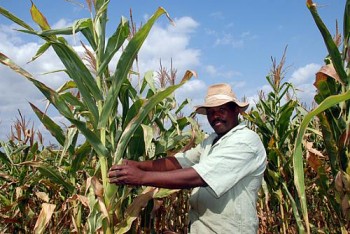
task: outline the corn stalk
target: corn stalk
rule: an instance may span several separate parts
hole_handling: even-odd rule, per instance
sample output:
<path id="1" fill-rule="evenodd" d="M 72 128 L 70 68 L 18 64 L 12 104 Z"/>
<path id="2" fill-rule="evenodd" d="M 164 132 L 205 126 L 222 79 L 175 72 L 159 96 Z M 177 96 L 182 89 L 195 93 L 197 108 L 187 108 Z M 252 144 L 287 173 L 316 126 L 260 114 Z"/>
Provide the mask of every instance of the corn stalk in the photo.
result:
<path id="1" fill-rule="evenodd" d="M 300 113 L 300 105 L 298 101 L 291 98 L 291 93 L 295 91 L 291 83 L 283 82 L 286 50 L 279 64 L 273 59 L 273 67 L 271 72 L 266 78 L 270 86 L 272 91 L 266 94 L 261 92 L 256 108 L 251 111 L 245 116 L 252 125 L 252 128 L 260 135 L 267 152 L 268 163 L 266 172 L 264 177 L 267 187 L 264 191 L 265 204 L 271 204 L 262 207 L 264 211 L 263 215 L 274 221 L 279 223 L 279 225 L 267 227 L 269 232 L 287 233 L 291 228 L 291 217 L 293 216 L 299 230 L 299 232 L 303 232 L 303 227 L 297 205 L 295 199 L 292 195 L 295 190 L 292 179 L 294 174 L 291 167 L 292 149 L 292 143 L 295 139 Z"/>
<path id="2" fill-rule="evenodd" d="M 47 115 L 31 103 L 32 108 L 46 127 L 63 147 L 62 157 L 67 153 L 75 158 L 73 167 L 69 172 L 71 176 L 69 180 L 59 181 L 69 189 L 68 193 L 74 194 L 75 181 L 74 174 L 82 163 L 82 159 L 75 156 L 81 155 L 92 149 L 90 156 L 97 156 L 98 160 L 95 170 L 86 183 L 86 192 L 83 198 L 69 198 L 74 203 L 80 203 L 89 207 L 89 215 L 87 219 L 88 233 L 95 233 L 101 230 L 105 233 L 115 233 L 116 224 L 123 218 L 125 200 L 130 200 L 130 191 L 123 187 L 118 187 L 108 183 L 107 172 L 112 163 L 116 163 L 124 157 L 132 158 L 136 156 L 145 155 L 149 141 L 144 138 L 151 130 L 145 126 L 155 122 L 162 128 L 158 112 L 160 106 L 166 105 L 168 98 L 175 90 L 183 85 L 194 73 L 190 71 L 186 72 L 181 82 L 159 90 L 153 90 L 144 98 L 134 89 L 129 80 L 133 64 L 140 49 L 157 19 L 164 14 L 170 19 L 167 13 L 163 8 L 159 8 L 141 28 L 130 38 L 129 22 L 123 16 L 112 37 L 106 38 L 107 11 L 109 0 L 88 1 L 91 11 L 93 5 L 95 14 L 92 18 L 79 19 L 70 27 L 59 29 L 51 29 L 47 19 L 33 3 L 30 10 L 32 18 L 42 30 L 36 31 L 25 22 L 0 6 L 0 14 L 22 27 L 19 31 L 39 37 L 45 41 L 31 61 L 38 58 L 51 47 L 60 59 L 65 68 L 64 72 L 69 76 L 70 80 L 61 86 L 58 90 L 54 90 L 39 81 L 31 74 L 19 66 L 4 54 L 0 53 L 0 62 L 25 78 L 38 88 L 46 98 L 72 125 L 72 132 L 66 137 L 63 130 Z M 80 32 L 86 40 L 81 44 L 85 49 L 87 57 L 90 62 L 89 67 L 81 57 L 68 43 L 62 35 L 73 35 Z M 109 64 L 116 53 L 122 49 L 121 55 L 113 72 L 109 70 Z M 27 165 L 40 168 L 50 178 L 50 172 L 55 172 L 55 168 L 47 168 L 43 165 L 35 163 L 27 163 Z M 179 120 L 172 121 L 178 132 L 190 123 L 189 119 L 185 119 L 185 123 Z M 87 141 L 79 148 L 75 149 L 75 145 L 78 134 L 82 134 Z M 163 150 L 174 150 L 176 144 L 189 137 L 185 137 L 176 141 L 172 146 L 167 145 Z M 143 88 L 152 87 L 150 82 L 145 82 Z M 82 221 L 78 217 L 72 221 L 77 223 Z M 168 112 L 165 117 L 172 117 Z M 78 229 L 83 226 L 75 225 Z"/>
<path id="3" fill-rule="evenodd" d="M 349 187 L 350 183 L 349 142 L 350 112 L 349 106 L 350 92 L 349 86 L 350 82 L 349 73 L 349 53 L 348 49 L 349 43 L 350 19 L 350 1 L 346 1 L 344 14 L 343 37 L 343 48 L 340 52 L 340 38 L 338 34 L 333 38 L 319 16 L 317 10 L 317 5 L 311 0 L 307 0 L 307 6 L 323 38 L 329 54 L 325 60 L 326 64 L 316 75 L 315 86 L 318 92 L 314 98 L 318 106 L 304 117 L 299 129 L 298 137 L 296 137 L 293 161 L 294 165 L 294 179 L 300 200 L 304 220 L 307 232 L 310 233 L 310 226 L 305 192 L 303 162 L 302 140 L 310 121 L 316 116 L 320 119 L 321 127 L 326 150 L 330 158 L 331 170 L 335 179 L 333 182 L 337 199 L 339 205 L 334 204 L 334 208 L 340 217 L 339 222 L 343 233 L 347 233 L 350 215 Z"/>

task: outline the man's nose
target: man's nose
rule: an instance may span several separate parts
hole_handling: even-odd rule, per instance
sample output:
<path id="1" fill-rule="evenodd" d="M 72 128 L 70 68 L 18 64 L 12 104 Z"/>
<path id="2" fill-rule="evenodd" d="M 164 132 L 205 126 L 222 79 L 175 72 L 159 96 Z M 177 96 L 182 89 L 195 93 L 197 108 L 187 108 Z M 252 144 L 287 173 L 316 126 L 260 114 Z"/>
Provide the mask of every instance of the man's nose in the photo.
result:
<path id="1" fill-rule="evenodd" d="M 212 116 L 214 119 L 220 117 L 221 117 L 220 112 L 218 111 L 214 111 L 212 114 Z"/>

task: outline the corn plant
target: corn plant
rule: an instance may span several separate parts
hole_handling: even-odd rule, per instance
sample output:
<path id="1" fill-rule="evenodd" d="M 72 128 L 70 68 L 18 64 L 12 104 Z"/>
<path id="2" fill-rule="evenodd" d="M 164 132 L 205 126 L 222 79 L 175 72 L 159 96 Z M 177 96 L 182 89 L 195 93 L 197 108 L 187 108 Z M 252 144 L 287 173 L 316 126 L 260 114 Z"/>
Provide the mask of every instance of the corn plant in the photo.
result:
<path id="1" fill-rule="evenodd" d="M 332 202 L 333 207 L 338 216 L 341 233 L 348 233 L 349 229 L 350 211 L 349 189 L 350 173 L 349 161 L 350 157 L 349 152 L 349 109 L 350 90 L 349 87 L 349 53 L 350 11 L 350 1 L 346 1 L 343 22 L 343 39 L 342 43 L 339 33 L 333 38 L 317 12 L 317 5 L 311 0 L 307 0 L 307 6 L 323 38 L 329 54 L 325 60 L 326 65 L 316 75 L 315 87 L 317 88 L 317 93 L 314 98 L 318 106 L 305 116 L 300 127 L 298 136 L 296 139 L 293 161 L 294 165 L 294 177 L 302 209 L 303 217 L 307 232 L 310 233 L 310 226 L 305 189 L 302 144 L 303 138 L 309 123 L 316 115 L 319 120 L 322 132 L 325 148 L 329 158 L 332 176 L 329 181 L 332 185 L 333 190 L 331 191 L 335 197 L 336 202 Z"/>
<path id="2" fill-rule="evenodd" d="M 55 161 L 58 161 L 60 155 L 58 151 L 49 147 L 45 148 L 42 144 L 42 137 L 40 133 L 34 129 L 33 125 L 30 127 L 24 116 L 19 112 L 20 117 L 11 128 L 11 134 L 8 142 L 1 142 L 0 162 L 2 162 L 0 180 L 1 189 L 0 191 L 1 203 L 0 207 L 2 220 L 0 228 L 1 232 L 30 232 L 41 233 L 48 225 L 48 221 L 52 218 L 53 208 L 57 208 L 65 202 L 60 197 L 65 197 L 68 193 L 73 191 L 74 187 L 65 181 L 66 178 L 59 172 L 52 169 Z M 60 218 L 52 219 L 50 223 L 54 223 Z M 39 212 L 44 214 L 46 211 L 46 215 L 38 216 Z M 47 179 L 48 174 L 51 179 Z"/>
<path id="3" fill-rule="evenodd" d="M 158 89 L 154 86 L 152 73 L 147 73 L 139 91 L 132 86 L 129 77 L 136 72 L 131 71 L 138 52 L 156 20 L 164 14 L 170 19 L 167 13 L 163 8 L 159 8 L 141 28 L 131 36 L 128 20 L 122 17 L 120 23 L 111 37 L 107 38 L 105 34 L 107 24 L 107 11 L 110 0 L 99 0 L 95 1 L 87 1 L 90 10 L 93 14 L 92 18 L 79 19 L 70 27 L 59 29 L 51 29 L 46 18 L 33 3 L 30 10 L 32 18 L 41 30 L 37 31 L 4 8 L 0 8 L 0 13 L 23 28 L 18 31 L 40 37 L 45 42 L 34 56 L 32 62 L 50 48 L 53 49 L 65 67 L 64 72 L 69 76 L 70 80 L 62 85 L 58 90 L 54 90 L 37 80 L 34 76 L 17 65 L 5 55 L 0 52 L 0 62 L 24 77 L 39 89 L 46 98 L 71 124 L 67 133 L 59 126 L 43 111 L 31 104 L 33 110 L 45 126 L 63 148 L 59 158 L 59 163 L 72 163 L 67 172 L 68 176 L 61 176 L 61 172 L 54 168 L 49 168 L 46 176 L 57 175 L 67 194 L 67 203 L 72 204 L 69 208 L 75 211 L 72 220 L 75 231 L 93 233 L 99 232 L 110 233 L 123 233 L 129 230 L 135 217 L 135 212 L 125 218 L 124 211 L 129 211 L 124 207 L 131 203 L 133 192 L 129 188 L 112 185 L 108 183 L 107 172 L 112 163 L 117 163 L 123 158 L 138 159 L 142 157 L 164 156 L 166 151 L 179 150 L 179 146 L 184 146 L 194 134 L 181 136 L 181 131 L 187 126 L 196 123 L 185 117 L 177 119 L 170 111 L 175 109 L 172 93 L 194 75 L 193 71 L 187 71 L 180 83 Z M 79 54 L 71 47 L 62 35 L 72 35 L 80 32 L 85 39 L 82 43 L 90 64 L 86 64 Z M 85 171 L 86 181 L 78 187 L 77 180 L 75 174 L 81 170 Z M 114 70 L 110 72 L 110 62 L 118 51 L 122 52 Z M 146 194 L 153 194 L 149 198 L 166 196 L 169 192 L 154 190 Z M 83 135 L 86 141 L 81 147 L 76 147 L 77 138 L 79 134 Z M 152 125 L 165 134 L 157 134 L 166 141 L 154 140 L 155 133 Z M 28 166 L 45 168 L 45 165 L 31 162 Z M 169 118 L 171 127 L 167 130 L 165 122 L 161 118 Z M 82 212 L 88 206 L 88 213 L 84 219 Z M 91 160 L 86 168 L 82 166 L 87 159 Z M 176 111 L 180 112 L 186 101 Z M 133 211 L 142 209 L 142 205 L 138 204 L 138 208 Z M 66 157 L 71 157 L 67 162 Z M 79 195 L 84 188 L 84 193 Z M 141 96 L 146 93 L 145 97 Z"/>
<path id="4" fill-rule="evenodd" d="M 262 223 L 266 222 L 268 226 L 266 232 L 270 232 L 287 233 L 288 230 L 295 230 L 295 226 L 291 224 L 291 217 L 294 216 L 294 220 L 297 224 L 298 229 L 302 230 L 303 226 L 300 223 L 300 218 L 295 199 L 293 196 L 295 189 L 293 185 L 292 154 L 292 144 L 296 135 L 300 112 L 301 107 L 298 101 L 291 98 L 291 92 L 293 95 L 294 87 L 289 83 L 283 81 L 285 71 L 284 69 L 286 50 L 279 64 L 274 59 L 271 72 L 266 78 L 270 86 L 272 91 L 266 94 L 261 91 L 259 100 L 256 105 L 255 109 L 251 110 L 246 116 L 255 131 L 260 135 L 267 152 L 267 170 L 264 177 L 264 192 L 265 196 L 261 200 L 259 206 L 263 214 L 261 214 Z"/>

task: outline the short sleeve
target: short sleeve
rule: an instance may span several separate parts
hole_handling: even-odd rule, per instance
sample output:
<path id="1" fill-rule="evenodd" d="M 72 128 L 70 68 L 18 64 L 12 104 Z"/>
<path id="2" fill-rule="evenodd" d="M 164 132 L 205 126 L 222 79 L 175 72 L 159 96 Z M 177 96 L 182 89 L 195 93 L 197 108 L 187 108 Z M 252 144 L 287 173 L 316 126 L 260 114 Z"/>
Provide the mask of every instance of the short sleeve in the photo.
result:
<path id="1" fill-rule="evenodd" d="M 213 140 L 217 135 L 215 134 L 211 134 L 199 144 L 195 147 L 190 149 L 185 152 L 178 153 L 174 155 L 177 160 L 182 167 L 182 168 L 186 168 L 191 167 L 196 164 L 199 163 L 202 157 L 203 153 L 209 150 L 212 144 Z"/>
<path id="2" fill-rule="evenodd" d="M 179 153 L 175 154 L 175 157 L 183 169 L 184 168 L 188 168 L 194 165 L 199 162 L 200 157 L 201 153 L 201 147 L 202 146 L 198 145 L 196 147 L 186 151 L 187 152 Z"/>
<path id="3" fill-rule="evenodd" d="M 210 187 L 215 193 L 219 197 L 235 185 L 239 181 L 247 175 L 256 176 L 261 175 L 265 169 L 266 154 L 259 137 L 253 132 L 249 133 L 239 134 L 229 138 L 224 139 L 220 144 L 213 148 L 209 155 L 193 167 L 202 178 Z"/>

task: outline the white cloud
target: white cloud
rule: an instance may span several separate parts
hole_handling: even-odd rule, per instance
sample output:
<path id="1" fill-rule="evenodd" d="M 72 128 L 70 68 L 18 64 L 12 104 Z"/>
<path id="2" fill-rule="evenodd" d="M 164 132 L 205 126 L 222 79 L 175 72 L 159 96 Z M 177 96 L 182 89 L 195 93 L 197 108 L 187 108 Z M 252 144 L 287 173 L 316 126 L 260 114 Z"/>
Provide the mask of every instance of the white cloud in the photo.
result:
<path id="1" fill-rule="evenodd" d="M 185 70 L 194 70 L 193 68 L 200 64 L 199 58 L 201 54 L 199 50 L 189 48 L 190 35 L 199 25 L 192 18 L 186 17 L 175 20 L 175 26 L 169 24 L 166 28 L 160 27 L 157 23 L 152 29 L 148 37 L 141 48 L 139 55 L 139 67 L 141 72 L 145 72 L 146 70 L 158 70 L 160 65 L 160 59 L 164 67 L 170 68 L 171 60 L 174 68 L 176 68 L 180 77 L 184 74 Z"/>
<path id="2" fill-rule="evenodd" d="M 218 19 L 223 20 L 225 18 L 222 12 L 218 11 L 216 12 L 214 12 L 210 14 L 211 17 L 215 19 Z"/>
<path id="3" fill-rule="evenodd" d="M 218 67 L 218 68 L 213 65 L 207 65 L 205 68 L 206 74 L 209 76 L 217 78 L 223 78 L 229 80 L 236 77 L 240 77 L 242 74 L 239 72 L 231 70 L 224 70 L 224 68 L 222 67 Z"/>
<path id="4" fill-rule="evenodd" d="M 288 82 L 292 83 L 297 90 L 297 98 L 298 96 L 299 101 L 305 104 L 309 107 L 311 107 L 313 102 L 313 99 L 316 93 L 316 89 L 313 85 L 313 84 L 315 80 L 315 75 L 317 71 L 321 68 L 321 65 L 316 64 L 312 63 L 300 68 L 293 72 L 291 76 L 288 80 Z"/>
<path id="5" fill-rule="evenodd" d="M 243 48 L 245 45 L 247 41 L 253 40 L 257 37 L 256 36 L 251 34 L 249 31 L 245 31 L 238 35 L 237 35 L 230 33 L 224 32 L 220 34 L 211 32 L 212 35 L 216 35 L 217 38 L 216 39 L 214 45 L 217 46 L 230 46 L 233 48 Z"/>
<path id="6" fill-rule="evenodd" d="M 295 71 L 294 71 L 289 79 L 289 82 L 292 83 L 297 86 L 302 84 L 309 83 L 313 82 L 315 78 L 315 74 L 321 67 L 321 65 L 316 64 L 312 63 L 300 68 L 299 68 Z"/>
<path id="7" fill-rule="evenodd" d="M 213 76 L 217 74 L 217 70 L 216 67 L 212 65 L 208 65 L 207 67 L 206 65 L 206 72 L 211 76 Z"/>
<path id="8" fill-rule="evenodd" d="M 0 68 L 2 86 L 1 84 L 0 89 L 1 96 L 0 101 L 0 140 L 6 140 L 10 133 L 10 128 L 19 117 L 18 110 L 21 112 L 31 126 L 34 122 L 34 128 L 42 132 L 44 137 L 44 143 L 53 139 L 38 120 L 30 106 L 29 101 L 44 112 L 46 104 L 45 98 L 41 92 L 28 80 L 24 77 L 18 74 L 9 68 L 1 65 Z M 20 27 L 16 26 L 0 25 L 0 38 L 3 43 L 0 44 L 0 51 L 8 57 L 15 63 L 26 70 L 35 78 L 51 88 L 56 89 L 64 83 L 67 79 L 66 73 L 62 72 L 47 74 L 46 73 L 62 69 L 63 66 L 59 59 L 52 49 L 47 50 L 44 54 L 32 62 L 28 63 L 37 52 L 40 47 L 44 42 L 40 41 L 38 42 L 35 36 L 30 37 L 12 29 Z M 65 21 L 61 21 L 56 25 L 64 26 Z M 54 114 L 57 116 L 51 116 L 53 119 L 60 115 Z M 52 108 L 49 108 L 49 113 Z"/>
<path id="9" fill-rule="evenodd" d="M 295 70 L 287 81 L 293 85 L 296 91 L 296 97 L 301 103 L 306 104 L 307 108 L 312 106 L 314 95 L 315 97 L 316 90 L 313 84 L 315 77 L 315 73 L 319 70 L 321 66 L 317 64 L 308 64 L 303 67 L 301 67 Z M 259 97 L 258 92 L 256 95 L 248 96 L 247 99 L 250 103 L 250 106 L 254 106 L 258 102 L 260 97 Z M 266 95 L 273 90 L 270 85 L 266 84 L 257 89 L 260 93 L 260 91 Z"/>
<path id="10" fill-rule="evenodd" d="M 231 33 L 226 33 L 222 35 L 220 36 L 222 37 L 218 37 L 215 42 L 215 46 L 224 45 L 229 45 L 233 47 L 234 48 L 239 48 L 243 47 L 244 43 L 244 40 L 242 38 L 238 38 L 234 37 Z"/>
<path id="11" fill-rule="evenodd" d="M 72 22 L 68 21 L 65 19 L 60 19 L 60 20 L 56 22 L 56 23 L 51 26 L 51 28 L 56 29 L 64 28 L 68 27 L 72 25 Z"/>

